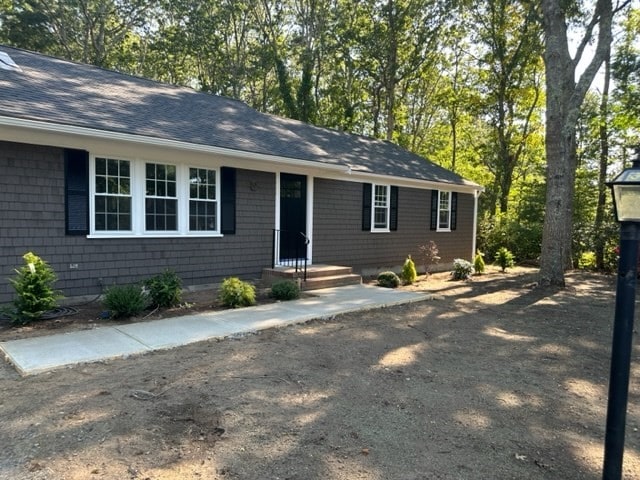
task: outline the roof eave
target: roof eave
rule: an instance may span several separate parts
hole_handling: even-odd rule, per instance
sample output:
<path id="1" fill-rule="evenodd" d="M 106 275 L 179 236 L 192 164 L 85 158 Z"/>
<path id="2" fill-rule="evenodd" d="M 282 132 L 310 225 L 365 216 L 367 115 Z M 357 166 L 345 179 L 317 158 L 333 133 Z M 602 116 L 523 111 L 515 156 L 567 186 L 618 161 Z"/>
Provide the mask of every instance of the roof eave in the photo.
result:
<path id="1" fill-rule="evenodd" d="M 326 172 L 328 177 L 356 181 L 368 181 L 374 183 L 391 183 L 395 185 L 417 188 L 437 188 L 441 189 L 445 186 L 453 190 L 468 193 L 482 192 L 483 188 L 476 184 L 467 181 L 463 184 L 433 181 L 413 178 L 384 175 L 354 170 L 348 165 L 326 163 L 295 158 L 272 155 L 209 145 L 192 143 L 168 139 L 69 125 L 14 117 L 0 116 L 0 126 L 11 127 L 27 131 L 68 135 L 112 141 L 125 142 L 153 147 L 168 148 L 198 153 L 210 154 L 262 162 L 275 166 L 287 166 L 312 169 L 316 171 Z M 8 136 L 3 136 L 0 132 L 0 140 L 12 141 Z"/>

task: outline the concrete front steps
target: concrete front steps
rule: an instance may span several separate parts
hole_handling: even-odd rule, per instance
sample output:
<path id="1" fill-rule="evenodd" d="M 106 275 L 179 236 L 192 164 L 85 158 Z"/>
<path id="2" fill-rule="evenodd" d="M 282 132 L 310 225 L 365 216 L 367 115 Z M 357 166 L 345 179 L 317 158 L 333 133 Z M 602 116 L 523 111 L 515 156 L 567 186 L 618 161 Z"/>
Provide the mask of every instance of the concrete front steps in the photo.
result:
<path id="1" fill-rule="evenodd" d="M 307 270 L 306 281 L 303 280 L 303 271 L 296 272 L 294 267 L 283 267 L 267 268 L 263 269 L 262 278 L 263 282 L 270 285 L 277 281 L 282 279 L 299 280 L 301 289 L 304 290 L 311 290 L 341 286 L 362 284 L 362 278 L 359 274 L 354 274 L 351 267 L 324 265 L 308 265 Z"/>

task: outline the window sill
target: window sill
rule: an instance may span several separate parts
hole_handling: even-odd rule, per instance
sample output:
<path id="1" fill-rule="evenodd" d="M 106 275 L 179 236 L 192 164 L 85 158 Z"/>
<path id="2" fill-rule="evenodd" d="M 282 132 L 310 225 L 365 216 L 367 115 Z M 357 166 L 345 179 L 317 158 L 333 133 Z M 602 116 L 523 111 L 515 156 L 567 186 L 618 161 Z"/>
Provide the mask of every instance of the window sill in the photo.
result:
<path id="1" fill-rule="evenodd" d="M 377 229 L 373 230 L 372 228 L 371 233 L 389 233 L 392 232 L 388 229 Z"/>
<path id="2" fill-rule="evenodd" d="M 85 237 L 89 239 L 129 239 L 160 238 L 179 238 L 183 239 L 190 238 L 221 238 L 225 236 L 219 233 L 205 234 L 196 233 L 184 234 L 150 234 L 147 233 L 143 234 L 90 234 Z"/>

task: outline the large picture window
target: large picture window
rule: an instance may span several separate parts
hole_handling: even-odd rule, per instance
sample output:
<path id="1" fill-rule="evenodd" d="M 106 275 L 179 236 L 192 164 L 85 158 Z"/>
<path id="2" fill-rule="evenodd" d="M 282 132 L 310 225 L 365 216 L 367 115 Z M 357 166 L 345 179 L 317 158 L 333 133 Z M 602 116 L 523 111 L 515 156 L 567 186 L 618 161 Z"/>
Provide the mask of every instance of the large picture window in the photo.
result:
<path id="1" fill-rule="evenodd" d="M 95 157 L 92 165 L 91 188 L 93 193 L 91 234 L 105 236 L 147 235 L 152 236 L 195 235 L 220 235 L 220 186 L 218 169 L 175 164 Z"/>

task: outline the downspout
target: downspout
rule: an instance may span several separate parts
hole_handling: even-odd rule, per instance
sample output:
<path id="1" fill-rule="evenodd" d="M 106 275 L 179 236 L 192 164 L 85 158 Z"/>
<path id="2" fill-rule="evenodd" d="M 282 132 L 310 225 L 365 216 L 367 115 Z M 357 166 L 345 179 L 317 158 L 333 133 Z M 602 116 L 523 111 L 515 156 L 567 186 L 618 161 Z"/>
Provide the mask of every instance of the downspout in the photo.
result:
<path id="1" fill-rule="evenodd" d="M 474 195 L 474 207 L 473 224 L 472 247 L 471 258 L 472 263 L 475 257 L 476 253 L 477 243 L 477 237 L 478 215 L 478 200 L 481 190 L 475 190 Z"/>

